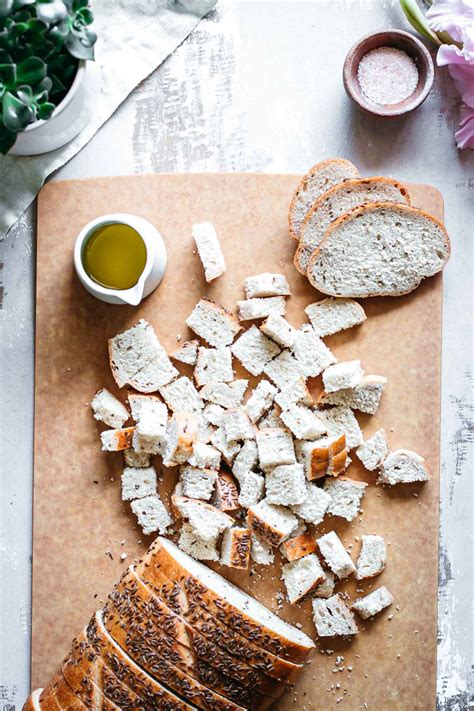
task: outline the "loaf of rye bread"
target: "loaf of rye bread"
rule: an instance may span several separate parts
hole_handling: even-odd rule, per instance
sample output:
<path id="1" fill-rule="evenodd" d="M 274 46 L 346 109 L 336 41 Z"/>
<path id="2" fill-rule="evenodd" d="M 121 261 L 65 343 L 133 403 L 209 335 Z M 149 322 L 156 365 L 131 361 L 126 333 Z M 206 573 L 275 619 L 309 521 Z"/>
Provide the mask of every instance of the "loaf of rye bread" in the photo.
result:
<path id="1" fill-rule="evenodd" d="M 104 710 L 147 711 L 189 711 L 193 709 L 216 711 L 264 711 L 295 681 L 305 659 L 314 645 L 304 633 L 283 621 L 251 597 L 213 571 L 189 557 L 167 539 L 158 538 L 141 561 L 127 571 L 112 592 L 104 609 L 95 613 L 87 627 L 74 641 L 58 672 L 44 689 L 33 691 L 23 707 L 24 711 Z"/>

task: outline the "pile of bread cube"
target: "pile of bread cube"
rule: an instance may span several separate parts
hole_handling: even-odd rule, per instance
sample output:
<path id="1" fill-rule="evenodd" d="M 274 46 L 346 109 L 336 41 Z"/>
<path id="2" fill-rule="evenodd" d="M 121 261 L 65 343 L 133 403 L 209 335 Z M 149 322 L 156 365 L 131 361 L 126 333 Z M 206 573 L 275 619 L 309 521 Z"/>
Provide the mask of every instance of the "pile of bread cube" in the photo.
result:
<path id="1" fill-rule="evenodd" d="M 359 327 L 367 317 L 361 305 L 351 299 L 326 298 L 305 308 L 309 322 L 296 329 L 285 319 L 289 285 L 284 275 L 264 273 L 245 279 L 245 299 L 237 303 L 238 317 L 213 301 L 201 298 L 185 322 L 198 339 L 185 342 L 168 356 L 151 325 L 143 320 L 109 341 L 110 366 L 118 386 L 134 388 L 128 395 L 129 409 L 107 390 L 100 390 L 91 402 L 95 417 L 113 428 L 100 433 L 104 451 L 124 451 L 125 465 L 122 476 L 122 498 L 130 503 L 144 532 L 166 534 L 176 519 L 182 520 L 177 545 L 197 560 L 217 561 L 232 568 L 247 569 L 251 560 L 260 565 L 272 565 L 277 548 L 286 561 L 281 570 L 289 602 L 296 604 L 312 596 L 315 626 L 320 636 L 350 635 L 358 632 L 354 616 L 342 597 L 335 592 L 336 583 L 354 574 L 358 580 L 381 574 L 386 564 L 386 548 L 382 536 L 365 535 L 356 565 L 334 530 L 318 538 L 307 528 L 319 525 L 327 514 L 351 521 L 357 516 L 368 484 L 345 475 L 354 452 L 368 471 L 379 470 L 378 483 L 396 485 L 430 478 L 424 458 L 407 450 L 389 451 L 386 434 L 382 429 L 365 441 L 354 411 L 373 415 L 377 409 L 387 380 L 383 376 L 365 375 L 359 359 L 340 363 L 322 339 L 341 330 Z M 150 457 L 160 455 L 163 466 L 178 474 L 169 512 L 157 491 L 157 476 Z M 351 605 L 364 620 L 392 603 L 392 595 L 382 586 Z M 235 379 L 233 358 L 260 380 L 249 394 L 247 379 Z M 306 381 L 321 374 L 324 389 L 315 403 Z M 181 374 L 174 364 L 194 367 L 193 379 Z M 134 425 L 123 427 L 131 416 Z"/>

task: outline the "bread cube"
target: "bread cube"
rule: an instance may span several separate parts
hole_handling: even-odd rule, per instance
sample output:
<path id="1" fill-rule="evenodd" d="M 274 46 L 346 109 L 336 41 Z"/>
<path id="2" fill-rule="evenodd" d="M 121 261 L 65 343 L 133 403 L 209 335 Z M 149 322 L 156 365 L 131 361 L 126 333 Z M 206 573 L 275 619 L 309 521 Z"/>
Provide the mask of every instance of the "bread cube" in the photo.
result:
<path id="1" fill-rule="evenodd" d="M 251 544 L 251 529 L 238 527 L 235 526 L 226 530 L 223 535 L 221 550 L 221 556 L 220 560 L 221 564 L 232 568 L 245 570 L 249 568 Z"/>
<path id="2" fill-rule="evenodd" d="M 299 464 L 293 464 L 289 465 L 280 465 L 269 471 L 265 479 L 266 495 L 266 500 L 270 503 L 289 506 L 289 505 L 302 504 L 306 497 L 306 486 L 303 466 Z"/>
<path id="3" fill-rule="evenodd" d="M 122 492 L 122 500 L 125 501 L 142 498 L 156 493 L 157 481 L 156 470 L 152 467 L 143 468 L 127 467 L 123 470 L 121 478 Z"/>
<path id="4" fill-rule="evenodd" d="M 351 361 L 341 362 L 328 366 L 323 372 L 322 376 L 325 392 L 330 393 L 345 389 L 351 389 L 356 387 L 360 382 L 364 373 L 360 360 L 353 360 Z"/>
<path id="5" fill-rule="evenodd" d="M 260 327 L 260 331 L 267 336 L 280 346 L 288 348 L 293 346 L 296 332 L 292 325 L 282 316 L 278 314 L 271 314 Z"/>
<path id="6" fill-rule="evenodd" d="M 147 535 L 158 531 L 162 536 L 166 533 L 168 528 L 173 522 L 171 517 L 158 494 L 155 494 L 131 501 L 131 509 L 137 517 L 139 525 L 142 529 L 144 534 Z"/>
<path id="7" fill-rule="evenodd" d="M 314 553 L 288 563 L 282 566 L 282 578 L 286 587 L 289 602 L 293 604 L 298 603 L 314 593 L 315 589 L 325 580 L 325 574 L 317 557 Z"/>
<path id="8" fill-rule="evenodd" d="M 293 441 L 291 434 L 286 430 L 278 428 L 269 428 L 256 431 L 256 438 L 260 465 L 263 470 L 285 464 L 292 464 L 296 463 Z"/>
<path id="9" fill-rule="evenodd" d="M 91 402 L 91 406 L 94 418 L 104 423 L 113 428 L 122 428 L 124 423 L 129 419 L 130 415 L 125 407 L 114 395 L 104 388 L 97 392 Z"/>
<path id="10" fill-rule="evenodd" d="M 367 619 L 379 613 L 384 609 L 392 604 L 394 600 L 392 595 L 386 587 L 382 586 L 365 596 L 356 600 L 352 605 L 352 609 L 356 611 L 363 620 Z"/>
<path id="11" fill-rule="evenodd" d="M 357 634 L 358 629 L 353 615 L 343 600 L 341 596 L 336 594 L 326 599 L 313 599 L 312 603 L 313 611 L 313 618 L 317 632 L 320 637 L 338 637 Z"/>
<path id="12" fill-rule="evenodd" d="M 326 563 L 331 570 L 339 579 L 343 579 L 355 572 L 356 568 L 340 539 L 334 531 L 330 531 L 316 540 L 320 551 Z"/>

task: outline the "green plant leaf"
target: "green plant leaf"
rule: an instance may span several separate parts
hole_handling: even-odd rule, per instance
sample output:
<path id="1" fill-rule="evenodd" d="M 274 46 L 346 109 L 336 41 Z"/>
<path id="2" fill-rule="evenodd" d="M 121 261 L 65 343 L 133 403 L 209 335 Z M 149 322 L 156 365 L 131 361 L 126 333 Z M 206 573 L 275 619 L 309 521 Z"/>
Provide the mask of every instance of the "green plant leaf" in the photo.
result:
<path id="1" fill-rule="evenodd" d="M 0 122 L 0 152 L 5 156 L 14 144 L 17 136 L 15 132 L 9 130 Z"/>
<path id="2" fill-rule="evenodd" d="M 94 44 L 97 38 L 96 34 L 92 31 L 84 28 L 80 31 L 74 28 L 73 28 L 69 34 L 66 41 L 66 46 L 71 55 L 79 59 L 86 59 L 90 60 L 94 59 Z"/>
<path id="3" fill-rule="evenodd" d="M 84 24 L 85 25 L 91 25 L 94 19 L 92 11 L 88 8 L 84 8 L 79 11 L 78 10 L 78 15 L 81 19 Z"/>
<path id="4" fill-rule="evenodd" d="M 3 121 L 5 128 L 11 131 L 18 132 L 27 127 L 34 119 L 35 114 L 33 109 L 29 106 L 26 106 L 21 100 L 14 96 L 11 92 L 7 92 L 3 97 L 2 101 L 3 117 Z"/>
<path id="5" fill-rule="evenodd" d="M 17 88 L 16 93 L 17 98 L 26 106 L 32 106 L 34 103 L 34 99 L 33 92 L 30 86 L 26 85 L 22 85 Z"/>
<path id="6" fill-rule="evenodd" d="M 89 0 L 73 0 L 72 5 L 72 7 L 73 11 L 77 12 L 83 9 L 88 7 L 89 3 Z"/>
<path id="7" fill-rule="evenodd" d="M 69 33 L 69 28 L 67 20 L 65 20 L 55 25 L 49 29 L 48 33 L 48 37 L 57 48 L 61 47 L 65 42 Z"/>
<path id="8" fill-rule="evenodd" d="M 37 86 L 35 90 L 35 95 L 37 95 L 39 91 L 40 92 L 46 91 L 48 92 L 51 90 L 52 86 L 52 79 L 46 75 Z"/>
<path id="9" fill-rule="evenodd" d="M 66 87 L 65 86 L 59 77 L 54 74 L 51 74 L 52 86 L 50 93 L 49 91 L 50 96 L 54 96 L 60 93 L 62 93 L 66 91 Z"/>
<path id="10" fill-rule="evenodd" d="M 63 1 L 64 0 L 37 0 L 37 4 L 36 9 L 38 18 L 48 24 L 54 24 L 64 19 L 68 14 L 67 8 Z"/>
<path id="11" fill-rule="evenodd" d="M 44 102 L 38 105 L 38 115 L 37 113 L 38 118 L 42 120 L 46 120 L 50 118 L 55 108 L 55 104 L 48 102 Z"/>
<path id="12" fill-rule="evenodd" d="M 403 11 L 411 25 L 417 32 L 437 45 L 442 45 L 436 34 L 430 28 L 423 13 L 416 2 L 416 0 L 400 0 L 400 4 Z"/>
<path id="13" fill-rule="evenodd" d="M 15 86 L 17 79 L 16 65 L 12 63 L 7 64 L 0 64 L 0 82 L 8 88 L 13 89 Z"/>
<path id="14" fill-rule="evenodd" d="M 0 48 L 0 64 L 10 64 L 12 63 L 12 59 L 10 54 L 4 50 Z"/>
<path id="15" fill-rule="evenodd" d="M 26 59 L 19 64 L 17 68 L 17 81 L 26 84 L 35 84 L 41 81 L 47 75 L 47 65 L 43 60 L 37 57 L 31 57 Z"/>

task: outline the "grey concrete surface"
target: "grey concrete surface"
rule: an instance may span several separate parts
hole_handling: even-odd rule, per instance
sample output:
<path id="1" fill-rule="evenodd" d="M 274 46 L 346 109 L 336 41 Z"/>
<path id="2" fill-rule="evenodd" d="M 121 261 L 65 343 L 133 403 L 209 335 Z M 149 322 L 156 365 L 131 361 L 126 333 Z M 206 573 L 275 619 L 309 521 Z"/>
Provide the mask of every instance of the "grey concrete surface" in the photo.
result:
<path id="1" fill-rule="evenodd" d="M 446 71 L 437 71 L 435 88 L 419 111 L 403 119 L 387 122 L 363 116 L 351 107 L 342 89 L 341 62 L 352 43 L 362 34 L 389 27 L 407 28 L 396 0 L 223 0 L 168 61 L 140 85 L 88 145 L 52 179 L 147 172 L 224 171 L 304 172 L 311 164 L 325 157 L 341 155 L 357 163 L 362 173 L 390 175 L 403 180 L 431 183 L 440 189 L 446 201 L 446 219 L 454 250 L 444 278 L 442 421 L 442 466 L 440 538 L 437 708 L 441 711 L 465 711 L 472 703 L 473 496 L 472 473 L 473 240 L 474 236 L 474 151 L 457 152 L 453 139 L 459 103 Z M 0 585 L 0 711 L 20 709 L 29 689 L 29 663 L 34 355 L 35 226 L 33 209 L 25 215 L 7 241 L 0 243 L 1 328 L 0 351 Z M 307 708 L 322 709 L 317 702 Z"/>

